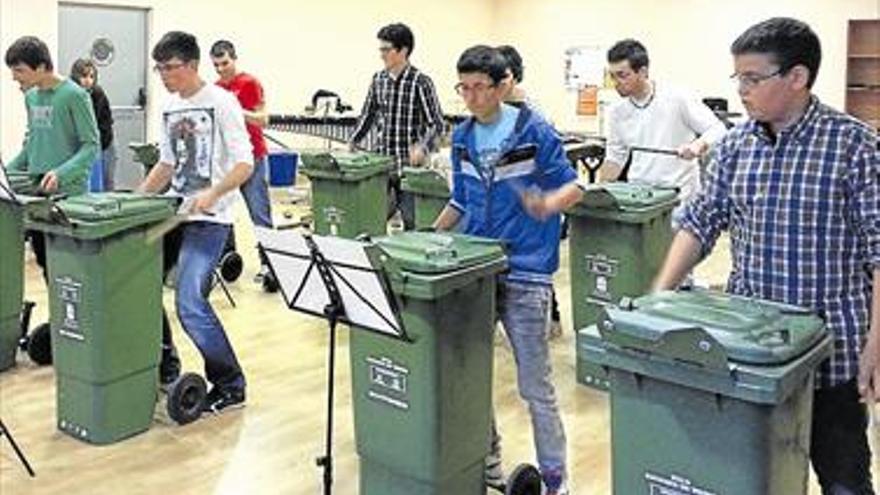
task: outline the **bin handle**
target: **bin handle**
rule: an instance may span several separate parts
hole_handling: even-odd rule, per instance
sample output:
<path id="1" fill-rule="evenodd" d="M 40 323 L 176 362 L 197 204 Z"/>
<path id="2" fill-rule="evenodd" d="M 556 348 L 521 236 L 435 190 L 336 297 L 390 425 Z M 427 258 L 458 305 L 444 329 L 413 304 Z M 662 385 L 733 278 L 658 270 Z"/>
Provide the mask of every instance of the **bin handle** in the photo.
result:
<path id="1" fill-rule="evenodd" d="M 653 357 L 696 365 L 703 368 L 729 372 L 728 356 L 724 348 L 717 339 L 700 327 L 671 324 L 666 320 L 643 315 L 639 316 L 639 321 L 631 317 L 631 313 L 611 308 L 606 308 L 599 324 L 600 333 L 607 342 L 622 348 L 633 350 Z"/>

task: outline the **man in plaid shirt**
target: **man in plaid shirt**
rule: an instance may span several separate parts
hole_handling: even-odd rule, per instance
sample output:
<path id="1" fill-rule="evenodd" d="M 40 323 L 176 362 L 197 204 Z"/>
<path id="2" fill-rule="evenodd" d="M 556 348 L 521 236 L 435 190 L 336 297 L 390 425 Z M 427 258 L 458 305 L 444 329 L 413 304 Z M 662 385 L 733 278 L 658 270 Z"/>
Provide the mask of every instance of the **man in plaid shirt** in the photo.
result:
<path id="1" fill-rule="evenodd" d="M 400 190 L 400 176 L 403 165 L 418 166 L 425 160 L 429 152 L 436 148 L 438 138 L 444 130 L 443 116 L 432 80 L 408 62 L 414 47 L 414 38 L 410 29 L 404 24 L 396 23 L 383 27 L 377 34 L 380 44 L 379 48 L 385 68 L 374 75 L 357 125 L 350 138 L 352 149 L 364 138 L 373 125 L 377 125 L 378 141 L 376 152 L 394 157 L 397 168 L 396 173 L 392 173 L 389 184 L 389 219 L 399 208 L 406 230 L 414 229 L 414 203 L 411 195 Z"/>
<path id="2" fill-rule="evenodd" d="M 730 232 L 733 268 L 728 281 L 728 292 L 788 303 L 812 309 L 822 316 L 834 338 L 833 355 L 818 370 L 811 437 L 811 461 L 825 495 L 871 494 L 871 455 L 867 440 L 867 414 L 865 402 L 873 406 L 880 390 L 880 173 L 877 132 L 864 123 L 822 104 L 811 92 L 821 59 L 820 42 L 808 25 L 794 19 L 774 18 L 751 27 L 732 44 L 735 72 L 733 76 L 750 120 L 734 128 L 719 142 L 702 190 L 686 207 L 681 226 L 655 284 L 657 289 L 676 287 L 686 273 L 710 251 L 722 229 Z"/>

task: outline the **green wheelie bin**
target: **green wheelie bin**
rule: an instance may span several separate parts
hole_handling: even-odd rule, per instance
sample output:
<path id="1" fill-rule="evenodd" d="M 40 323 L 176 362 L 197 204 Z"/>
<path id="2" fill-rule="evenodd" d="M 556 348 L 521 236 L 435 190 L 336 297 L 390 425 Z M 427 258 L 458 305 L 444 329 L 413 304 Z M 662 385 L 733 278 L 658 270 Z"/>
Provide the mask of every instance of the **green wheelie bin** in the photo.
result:
<path id="1" fill-rule="evenodd" d="M 387 192 L 389 173 L 393 165 L 392 157 L 372 153 L 332 151 L 332 152 L 301 153 L 302 165 L 301 171 L 310 179 L 315 233 L 350 238 L 365 234 L 379 236 L 386 234 L 388 193 Z"/>
<path id="2" fill-rule="evenodd" d="M 420 232 L 405 232 L 375 240 L 408 340 L 398 340 L 361 330 L 352 331 L 350 341 L 355 436 L 360 462 L 360 495 L 484 495 L 486 490 L 484 482 L 484 457 L 489 453 L 493 365 L 493 342 L 496 275 L 506 268 L 507 262 L 500 245 L 492 241 L 463 235 Z"/>
<path id="3" fill-rule="evenodd" d="M 434 221 L 448 202 L 451 194 L 447 179 L 437 170 L 412 167 L 404 167 L 401 182 L 401 190 L 413 194 L 415 203 L 415 229 L 422 229 L 431 227 Z"/>
<path id="4" fill-rule="evenodd" d="M 158 367 L 161 345 L 162 239 L 150 239 L 149 228 L 175 215 L 178 199 L 117 192 L 89 194 L 58 201 L 48 215 L 32 218 L 32 227 L 46 233 L 52 347 L 57 383 L 57 425 L 60 430 L 83 441 L 95 444 L 112 443 L 146 430 L 151 424 L 158 391 Z"/>
<path id="5" fill-rule="evenodd" d="M 637 297 L 646 292 L 662 263 L 672 239 L 671 213 L 678 204 L 677 191 L 671 188 L 658 188 L 641 184 L 617 182 L 590 186 L 581 201 L 566 212 L 570 223 L 569 254 L 573 325 L 576 331 L 596 322 L 604 306 L 616 304 L 623 297 Z M 579 383 L 603 390 L 607 388 L 607 381 L 589 361 L 578 355 L 576 377 Z"/>
<path id="6" fill-rule="evenodd" d="M 26 212 L 37 205 L 46 202 L 47 198 L 37 197 L 37 183 L 25 172 L 7 171 L 8 184 L 14 197 L 4 194 L 5 200 L 0 200 L 0 276 L 0 371 L 7 369 L 14 365 L 16 351 L 19 341 L 22 336 L 21 319 L 23 303 L 24 265 L 24 225 Z"/>
<path id="7" fill-rule="evenodd" d="M 609 372 L 610 391 L 613 494 L 624 495 L 691 494 L 714 495 L 803 495 L 807 494 L 814 371 L 830 354 L 831 340 L 821 319 L 802 308 L 704 290 L 657 293 L 605 309 L 599 323 L 581 331 L 580 352 Z"/>

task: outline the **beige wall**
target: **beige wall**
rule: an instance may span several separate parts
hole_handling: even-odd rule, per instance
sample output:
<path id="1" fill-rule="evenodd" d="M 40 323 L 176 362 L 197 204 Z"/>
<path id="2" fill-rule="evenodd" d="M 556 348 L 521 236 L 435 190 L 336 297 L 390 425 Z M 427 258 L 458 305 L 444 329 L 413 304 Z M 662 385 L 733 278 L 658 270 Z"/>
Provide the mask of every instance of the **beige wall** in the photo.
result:
<path id="1" fill-rule="evenodd" d="M 595 119 L 577 118 L 574 113 L 574 95 L 563 88 L 562 53 L 569 45 L 599 45 L 606 48 L 623 36 L 639 37 L 650 49 L 653 76 L 687 86 L 702 95 L 726 95 L 737 108 L 732 85 L 726 80 L 732 69 L 728 50 L 730 42 L 748 25 L 773 15 L 796 16 L 810 23 L 822 38 L 824 51 L 823 64 L 815 90 L 822 99 L 840 108 L 844 102 L 846 19 L 878 17 L 880 10 L 877 0 L 742 0 L 735 2 L 700 0 L 632 0 L 625 2 L 606 0 L 451 0 L 414 2 L 410 0 L 290 0 L 286 1 L 252 0 L 246 3 L 211 0 L 121 0 L 104 2 L 87 2 L 150 8 L 150 47 L 166 30 L 177 29 L 190 31 L 198 36 L 204 51 L 218 37 L 228 37 L 237 43 L 242 67 L 263 79 L 271 112 L 300 112 L 316 88 L 334 89 L 359 108 L 371 75 L 380 65 L 374 33 L 381 25 L 398 20 L 411 24 L 417 34 L 413 62 L 433 77 L 447 113 L 462 109 L 452 87 L 456 80 L 454 64 L 462 49 L 477 42 L 512 43 L 520 49 L 526 62 L 526 86 L 562 129 L 595 129 Z M 57 0 L 0 0 L 0 49 L 4 51 L 16 37 L 31 33 L 45 39 L 54 53 L 57 42 Z M 0 152 L 7 161 L 18 151 L 26 122 L 20 93 L 5 67 L 0 67 Z M 157 108 L 166 94 L 155 75 L 150 75 L 149 135 L 154 137 L 157 125 Z M 209 79 L 214 75 L 206 58 L 201 69 Z"/>
<path id="2" fill-rule="evenodd" d="M 375 34 L 382 25 L 397 21 L 408 23 L 417 35 L 412 62 L 434 78 L 442 104 L 451 109 L 459 101 L 452 88 L 456 81 L 454 61 L 463 48 L 490 37 L 491 3 L 487 1 L 449 0 L 420 4 L 407 0 L 290 0 L 286 1 L 252 0 L 246 3 L 212 0 L 118 0 L 109 2 L 86 2 L 151 8 L 149 48 L 168 30 L 187 30 L 197 36 L 203 51 L 202 74 L 213 81 L 214 73 L 206 54 L 211 42 L 223 36 L 236 42 L 242 69 L 253 72 L 264 82 L 270 112 L 301 112 L 315 90 L 321 88 L 335 90 L 359 110 L 373 71 L 381 67 Z M 55 56 L 57 52 L 57 0 L 0 0 L 0 48 L 3 52 L 19 36 L 32 33 L 46 40 Z M 0 148 L 4 159 L 9 160 L 18 152 L 25 126 L 25 116 L 20 94 L 5 67 L 0 67 Z M 158 126 L 157 110 L 166 94 L 156 75 L 150 73 L 148 132 L 152 139 Z"/>
<path id="3" fill-rule="evenodd" d="M 569 46 L 598 45 L 606 49 L 617 40 L 634 36 L 647 46 L 651 59 L 651 76 L 688 87 L 700 95 L 728 97 L 734 109 L 741 110 L 733 85 L 727 81 L 733 69 L 728 46 L 749 25 L 774 16 L 792 16 L 808 22 L 820 37 L 823 48 L 823 59 L 815 89 L 821 99 L 841 109 L 844 101 L 847 19 L 880 17 L 880 3 L 875 0 L 740 0 L 732 2 L 714 0 L 629 0 L 624 2 L 612 0 L 494 0 L 493 35 L 496 42 L 513 44 L 521 48 L 526 68 L 525 85 L 560 127 L 568 129 L 595 129 L 595 119 L 578 118 L 575 114 L 575 95 L 563 89 L 563 51 Z"/>

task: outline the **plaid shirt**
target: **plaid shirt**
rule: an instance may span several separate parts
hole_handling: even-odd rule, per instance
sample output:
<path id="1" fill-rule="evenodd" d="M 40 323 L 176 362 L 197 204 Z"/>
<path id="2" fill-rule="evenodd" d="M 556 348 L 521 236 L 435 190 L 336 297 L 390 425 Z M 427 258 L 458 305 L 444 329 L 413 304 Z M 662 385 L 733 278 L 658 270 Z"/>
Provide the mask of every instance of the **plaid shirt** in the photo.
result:
<path id="1" fill-rule="evenodd" d="M 350 138 L 354 144 L 363 139 L 375 122 L 377 129 L 377 137 L 374 151 L 383 154 L 395 156 L 398 168 L 409 162 L 409 150 L 412 144 L 419 144 L 427 151 L 435 149 L 437 140 L 444 129 L 444 120 L 432 80 L 413 66 L 408 65 L 395 80 L 388 70 L 379 71 L 374 75 L 357 125 Z"/>
<path id="2" fill-rule="evenodd" d="M 709 253 L 721 230 L 730 230 L 732 266 L 727 288 L 732 293 L 787 303 L 811 309 L 823 317 L 834 338 L 833 354 L 818 370 L 817 386 L 825 388 L 848 382 L 857 375 L 859 352 L 869 326 L 872 291 L 872 269 L 880 269 L 880 163 L 877 133 L 862 122 L 829 108 L 813 98 L 804 116 L 794 125 L 784 130 L 774 139 L 763 125 L 750 121 L 734 128 L 719 142 L 701 191 L 687 206 L 680 225 L 695 235 L 702 244 L 703 255 Z"/>

